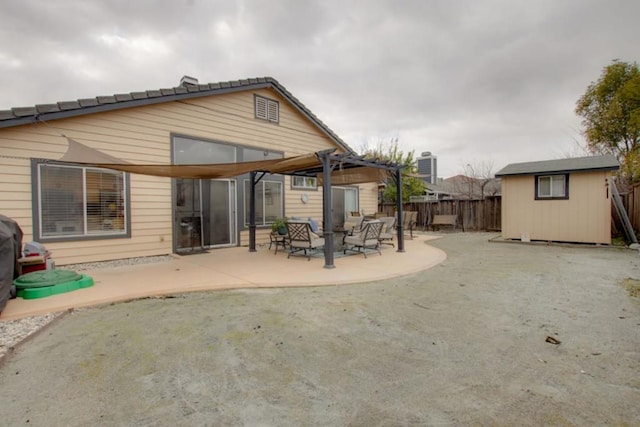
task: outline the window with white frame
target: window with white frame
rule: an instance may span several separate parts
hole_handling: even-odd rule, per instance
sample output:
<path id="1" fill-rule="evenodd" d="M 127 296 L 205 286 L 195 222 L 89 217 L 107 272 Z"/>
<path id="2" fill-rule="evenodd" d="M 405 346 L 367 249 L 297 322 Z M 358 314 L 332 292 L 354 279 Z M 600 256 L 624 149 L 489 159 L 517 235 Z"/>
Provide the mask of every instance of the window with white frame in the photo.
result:
<path id="1" fill-rule="evenodd" d="M 36 163 L 34 169 L 36 176 L 34 181 L 36 185 L 34 197 L 37 206 L 34 224 L 38 239 L 42 240 L 63 238 L 116 237 L 126 237 L 128 233 L 127 226 L 128 220 L 127 175 L 122 172 L 96 168 L 40 163 Z"/>
<path id="2" fill-rule="evenodd" d="M 256 226 L 261 226 L 270 225 L 277 218 L 283 217 L 284 208 L 283 187 L 283 183 L 278 181 L 261 180 L 256 184 L 255 193 Z M 244 222 L 247 227 L 250 221 L 250 211 L 251 181 L 245 179 L 244 184 L 245 215 Z"/>
<path id="3" fill-rule="evenodd" d="M 255 117 L 259 119 L 265 120 L 274 123 L 279 123 L 279 105 L 278 101 L 277 101 L 260 96 L 256 95 L 254 96 L 255 106 Z"/>
<path id="4" fill-rule="evenodd" d="M 317 178 L 313 177 L 295 176 L 291 176 L 291 183 L 292 189 L 303 189 L 307 190 L 311 189 L 313 190 L 317 189 Z"/>
<path id="5" fill-rule="evenodd" d="M 561 174 L 559 175 L 546 175 L 536 176 L 536 199 L 568 199 L 568 174 Z"/>

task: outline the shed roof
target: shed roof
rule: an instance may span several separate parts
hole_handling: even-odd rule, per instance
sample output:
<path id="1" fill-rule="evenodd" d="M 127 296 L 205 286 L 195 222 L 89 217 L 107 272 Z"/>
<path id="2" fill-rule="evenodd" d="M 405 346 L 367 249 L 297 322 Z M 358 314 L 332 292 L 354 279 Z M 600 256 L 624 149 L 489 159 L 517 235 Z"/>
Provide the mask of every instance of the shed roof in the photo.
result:
<path id="1" fill-rule="evenodd" d="M 7 110 L 0 110 L 0 128 L 18 126 L 43 121 L 53 120 L 78 116 L 95 113 L 167 102 L 236 92 L 269 88 L 274 90 L 284 98 L 296 109 L 306 117 L 341 148 L 348 153 L 356 152 L 303 104 L 275 79 L 271 77 L 259 77 L 232 81 L 204 84 L 188 84 L 172 88 L 142 91 L 70 101 L 59 102 L 52 104 L 43 104 L 27 107 L 18 107 Z"/>
<path id="2" fill-rule="evenodd" d="M 619 170 L 619 164 L 616 158 L 610 155 L 603 155 L 599 156 L 593 156 L 574 158 L 559 159 L 542 161 L 518 163 L 513 163 L 506 166 L 495 174 L 496 177 L 512 175 L 529 175 L 543 173 L 559 173 L 582 172 L 601 170 Z"/>

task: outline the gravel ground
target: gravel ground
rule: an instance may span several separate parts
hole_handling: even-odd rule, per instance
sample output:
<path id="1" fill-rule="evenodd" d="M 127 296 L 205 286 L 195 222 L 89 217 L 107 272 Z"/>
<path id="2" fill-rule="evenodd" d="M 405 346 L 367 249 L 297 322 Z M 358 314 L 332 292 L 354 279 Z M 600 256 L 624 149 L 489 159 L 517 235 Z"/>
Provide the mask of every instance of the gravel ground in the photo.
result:
<path id="1" fill-rule="evenodd" d="M 60 313 L 41 315 L 21 319 L 6 321 L 0 321 L 0 358 L 10 351 L 20 342 L 50 323 L 56 318 L 62 314 Z M 91 270 L 98 268 L 115 268 L 123 266 L 164 262 L 171 260 L 173 256 L 153 256 L 149 257 L 142 257 L 111 261 L 76 264 L 59 267 L 61 268 L 81 272 Z"/>
<path id="2" fill-rule="evenodd" d="M 13 350 L 14 346 L 53 321 L 60 313 L 35 316 L 16 320 L 4 321 L 0 321 L 0 358 L 10 351 Z"/>
<path id="3" fill-rule="evenodd" d="M 366 284 L 310 288 L 254 289 L 196 293 L 122 303 L 71 312 L 14 350 L 0 367 L 0 424 L 48 426 L 123 425 L 246 425 L 250 426 L 347 425 L 640 425 L 640 300 L 629 295 L 624 279 L 640 279 L 640 258 L 635 251 L 605 248 L 542 246 L 488 242 L 489 234 L 459 233 L 430 243 L 449 254 L 445 263 L 418 274 Z"/>

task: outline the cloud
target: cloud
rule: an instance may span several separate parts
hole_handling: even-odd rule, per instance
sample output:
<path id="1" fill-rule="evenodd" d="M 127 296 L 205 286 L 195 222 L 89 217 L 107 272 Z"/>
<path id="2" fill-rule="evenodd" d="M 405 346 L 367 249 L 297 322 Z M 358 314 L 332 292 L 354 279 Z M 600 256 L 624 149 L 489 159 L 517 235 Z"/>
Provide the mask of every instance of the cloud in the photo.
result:
<path id="1" fill-rule="evenodd" d="M 439 169 L 444 176 L 457 174 L 461 165 L 492 158 L 497 169 L 510 162 L 554 158 L 568 152 L 579 135 L 579 122 L 573 112 L 576 100 L 612 59 L 638 60 L 640 3 L 622 0 L 510 1 L 346 1 L 219 1 L 187 0 L 158 3 L 150 0 L 76 1 L 8 0 L 0 3 L 0 34 L 4 42 L 0 51 L 1 89 L 0 108 L 173 86 L 186 74 L 211 82 L 269 75 L 276 78 L 355 149 L 364 141 L 397 136 L 404 150 L 431 151 L 439 157 Z"/>

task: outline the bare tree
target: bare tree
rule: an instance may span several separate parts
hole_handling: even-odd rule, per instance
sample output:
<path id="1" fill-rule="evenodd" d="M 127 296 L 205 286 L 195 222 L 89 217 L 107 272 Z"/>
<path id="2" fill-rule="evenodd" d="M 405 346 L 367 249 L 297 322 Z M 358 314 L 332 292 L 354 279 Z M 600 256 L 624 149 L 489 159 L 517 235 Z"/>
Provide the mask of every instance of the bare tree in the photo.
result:
<path id="1" fill-rule="evenodd" d="M 582 141 L 575 137 L 572 137 L 573 143 L 571 147 L 567 150 L 561 152 L 561 158 L 572 158 L 589 156 L 593 154 L 593 151 L 589 147 L 586 141 Z"/>
<path id="2" fill-rule="evenodd" d="M 462 194 L 467 194 L 470 199 L 479 195 L 482 200 L 484 198 L 488 188 L 487 187 L 494 179 L 494 164 L 493 160 L 483 160 L 468 163 L 463 167 L 463 172 L 460 176 L 458 186 Z M 497 190 L 490 190 L 489 193 L 495 194 Z"/>

